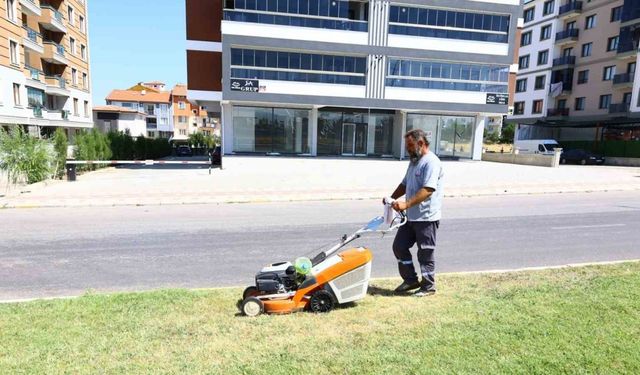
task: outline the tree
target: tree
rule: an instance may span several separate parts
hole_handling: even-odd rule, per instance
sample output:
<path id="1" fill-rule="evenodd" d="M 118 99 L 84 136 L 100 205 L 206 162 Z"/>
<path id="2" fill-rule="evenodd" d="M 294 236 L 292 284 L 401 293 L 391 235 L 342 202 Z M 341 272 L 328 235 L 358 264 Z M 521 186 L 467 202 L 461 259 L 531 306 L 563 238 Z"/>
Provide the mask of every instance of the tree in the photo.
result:
<path id="1" fill-rule="evenodd" d="M 62 128 L 57 128 L 54 134 L 53 138 L 53 142 L 55 154 L 54 173 L 55 178 L 62 178 L 65 168 L 66 164 L 68 143 L 67 136 Z"/>
<path id="2" fill-rule="evenodd" d="M 500 139 L 500 143 L 505 143 L 509 144 L 513 143 L 515 132 L 515 126 L 513 123 L 509 123 L 505 125 L 503 123 Z"/>

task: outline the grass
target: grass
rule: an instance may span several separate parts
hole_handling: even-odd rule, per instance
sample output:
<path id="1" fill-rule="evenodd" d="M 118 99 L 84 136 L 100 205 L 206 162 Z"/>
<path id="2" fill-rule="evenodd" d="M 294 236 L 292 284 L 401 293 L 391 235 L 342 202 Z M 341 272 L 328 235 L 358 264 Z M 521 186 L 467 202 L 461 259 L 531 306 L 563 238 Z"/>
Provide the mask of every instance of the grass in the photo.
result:
<path id="1" fill-rule="evenodd" d="M 399 280 L 375 280 L 370 288 L 371 295 L 355 305 L 322 315 L 308 313 L 250 318 L 237 316 L 235 303 L 242 289 L 221 289 L 205 291 L 168 290 L 155 292 L 108 295 L 86 295 L 80 298 L 0 305 L 0 373 L 63 374 L 126 373 L 295 374 L 311 373 L 326 374 L 517 373 L 536 374 L 565 373 L 640 373 L 640 262 L 505 274 L 445 275 L 439 278 L 439 293 L 433 297 L 421 298 L 393 296 L 388 292 Z"/>

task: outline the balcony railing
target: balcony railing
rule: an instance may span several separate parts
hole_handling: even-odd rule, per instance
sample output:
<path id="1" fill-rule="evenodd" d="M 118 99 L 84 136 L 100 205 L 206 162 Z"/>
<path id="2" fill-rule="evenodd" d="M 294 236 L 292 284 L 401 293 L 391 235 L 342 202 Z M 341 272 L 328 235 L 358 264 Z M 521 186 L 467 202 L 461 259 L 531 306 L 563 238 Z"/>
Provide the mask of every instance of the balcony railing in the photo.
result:
<path id="1" fill-rule="evenodd" d="M 57 75 L 55 76 L 46 76 L 46 80 L 48 85 L 58 87 L 64 89 L 66 89 L 66 80 L 61 76 Z"/>
<path id="2" fill-rule="evenodd" d="M 609 107 L 609 112 L 610 114 L 619 113 L 624 113 L 629 112 L 630 105 L 627 103 L 618 103 L 614 104 L 610 104 Z"/>
<path id="3" fill-rule="evenodd" d="M 583 5 L 582 1 L 573 1 L 559 7 L 559 15 L 562 15 L 571 12 L 576 12 L 578 13 L 582 11 L 582 7 Z"/>
<path id="4" fill-rule="evenodd" d="M 613 84 L 620 84 L 629 83 L 633 82 L 634 74 L 630 73 L 621 73 L 623 74 L 618 74 L 614 75 L 613 80 Z"/>
<path id="5" fill-rule="evenodd" d="M 25 66 L 25 70 L 26 69 L 29 71 L 30 77 L 33 80 L 40 81 L 40 76 L 41 72 L 37 69 L 29 66 Z"/>
<path id="6" fill-rule="evenodd" d="M 41 7 L 43 9 L 47 9 L 51 10 L 54 15 L 54 18 L 58 21 L 62 23 L 64 19 L 64 18 L 63 14 L 56 9 L 50 5 L 46 4 L 42 4 Z"/>
<path id="7" fill-rule="evenodd" d="M 552 109 L 548 109 L 547 113 L 547 117 L 561 117 L 568 116 L 569 114 L 569 108 L 556 108 Z"/>
<path id="8" fill-rule="evenodd" d="M 622 54 L 628 52 L 635 52 L 637 53 L 639 49 L 639 45 L 637 43 L 629 42 L 626 43 L 620 42 L 617 49 L 617 54 Z"/>
<path id="9" fill-rule="evenodd" d="M 640 21 L 640 8 L 636 7 L 636 8 L 626 12 L 623 12 L 621 18 L 621 23 L 624 23 L 632 21 Z"/>
<path id="10" fill-rule="evenodd" d="M 37 118 L 42 118 L 43 116 L 43 107 L 39 105 L 37 106 L 32 107 L 33 112 L 33 116 Z"/>
<path id="11" fill-rule="evenodd" d="M 23 27 L 26 31 L 26 37 L 33 42 L 40 45 L 42 37 L 41 36 L 37 31 L 32 29 L 25 25 L 23 25 Z"/>
<path id="12" fill-rule="evenodd" d="M 576 56 L 564 56 L 559 58 L 554 59 L 552 65 L 554 66 L 571 65 L 575 65 Z"/>
<path id="13" fill-rule="evenodd" d="M 572 29 L 566 30 L 556 33 L 556 41 L 559 41 L 564 40 L 570 38 L 578 38 L 579 33 L 579 29 Z"/>

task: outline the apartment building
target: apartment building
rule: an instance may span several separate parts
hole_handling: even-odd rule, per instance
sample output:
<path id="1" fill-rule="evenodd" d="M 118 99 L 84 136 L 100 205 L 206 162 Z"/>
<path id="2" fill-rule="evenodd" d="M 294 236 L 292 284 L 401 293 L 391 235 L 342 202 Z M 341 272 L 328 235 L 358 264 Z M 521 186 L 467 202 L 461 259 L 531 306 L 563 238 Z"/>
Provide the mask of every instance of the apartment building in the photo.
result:
<path id="1" fill-rule="evenodd" d="M 111 105 L 105 106 L 97 106 L 93 108 L 93 117 L 95 128 L 104 133 L 113 132 L 128 132 L 133 138 L 142 137 L 148 137 L 149 135 L 147 128 L 147 114 L 140 109 L 128 108 Z M 156 128 L 150 131 L 155 132 Z"/>
<path id="2" fill-rule="evenodd" d="M 146 137 L 155 138 L 171 138 L 174 134 L 174 128 L 171 101 L 171 93 L 167 91 L 160 91 L 143 83 L 140 83 L 126 90 L 113 90 L 106 98 L 106 102 L 107 106 L 121 107 L 145 114 L 146 130 Z M 155 84 L 157 88 L 164 88 L 164 84 L 160 85 Z"/>
<path id="3" fill-rule="evenodd" d="M 535 0 L 525 2 L 523 9 L 524 26 L 520 40 L 519 71 L 517 76 L 514 112 L 510 119 L 519 124 L 516 134 L 517 139 L 554 138 L 563 141 L 599 141 L 611 139 L 640 140 L 639 78 L 636 69 L 638 61 L 638 42 L 640 38 L 640 0 L 593 0 L 587 1 Z"/>
<path id="4" fill-rule="evenodd" d="M 92 117 L 87 0 L 0 0 L 0 123 L 5 126 L 18 125 L 24 126 L 29 133 L 35 136 L 49 136 L 59 127 L 64 129 L 71 138 L 79 130 L 93 127 Z"/>
<path id="5" fill-rule="evenodd" d="M 201 132 L 210 135 L 219 135 L 219 127 L 216 120 L 209 117 L 207 111 L 200 106 L 192 103 L 188 100 L 187 93 L 187 85 L 183 84 L 176 84 L 171 92 L 172 110 L 174 122 L 174 135 L 173 139 L 178 140 L 186 140 L 190 134 Z"/>
<path id="6" fill-rule="evenodd" d="M 243 153 L 391 157 L 401 158 L 405 156 L 403 133 L 416 127 L 425 130 L 432 143 L 432 150 L 442 157 L 481 159 L 483 131 L 491 119 L 500 118 L 508 112 L 510 82 L 515 85 L 514 48 L 522 9 L 518 0 L 407 0 L 333 1 L 311 0 L 230 0 L 224 1 L 186 0 L 187 30 L 188 98 L 204 108 L 212 117 L 221 117 L 224 154 Z"/>

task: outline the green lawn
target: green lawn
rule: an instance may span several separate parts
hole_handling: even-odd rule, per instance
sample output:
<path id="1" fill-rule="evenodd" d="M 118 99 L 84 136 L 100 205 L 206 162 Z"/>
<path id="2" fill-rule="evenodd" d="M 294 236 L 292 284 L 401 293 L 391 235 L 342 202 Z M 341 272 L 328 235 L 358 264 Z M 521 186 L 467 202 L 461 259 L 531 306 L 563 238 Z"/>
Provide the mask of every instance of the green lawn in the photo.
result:
<path id="1" fill-rule="evenodd" d="M 391 296 L 387 291 L 397 284 L 399 280 L 377 280 L 372 283 L 371 295 L 356 305 L 323 315 L 304 313 L 282 316 L 239 317 L 235 304 L 242 289 L 224 289 L 205 291 L 170 290 L 157 292 L 108 295 L 89 295 L 76 299 L 0 305 L 0 374 L 28 373 L 37 374 L 139 373 L 284 374 L 306 374 L 519 373 L 525 374 L 578 373 L 640 373 L 640 262 L 619 265 L 586 267 L 505 274 L 465 275 L 445 275 L 439 278 L 439 293 L 433 297 L 419 298 Z"/>

